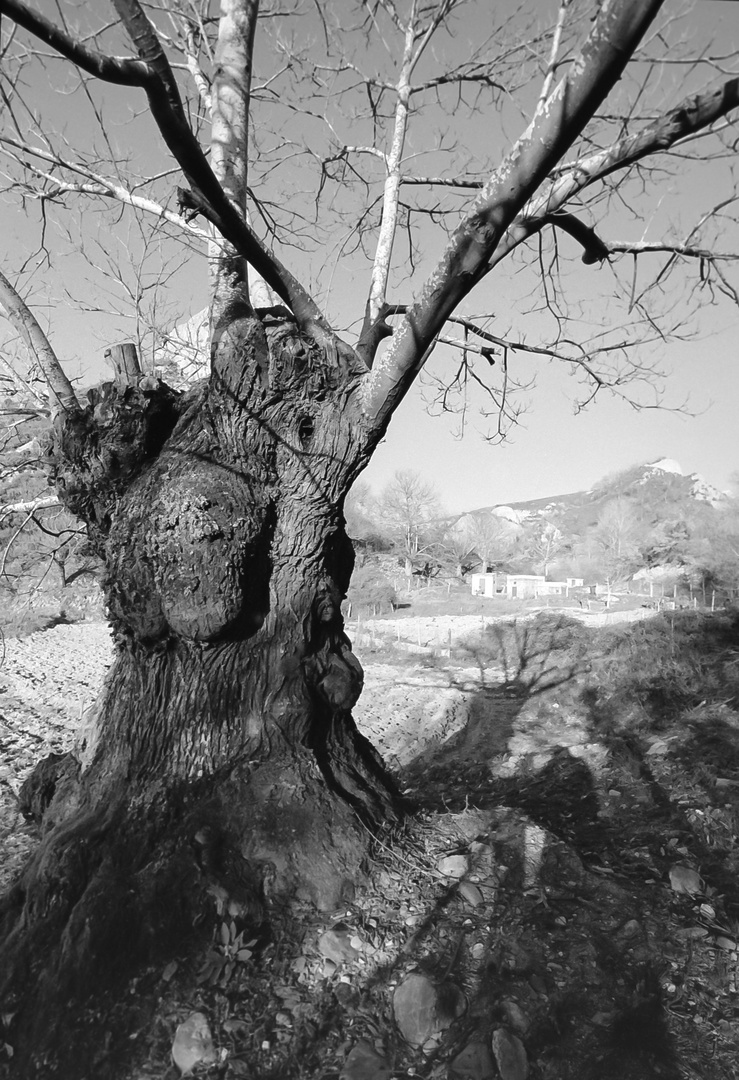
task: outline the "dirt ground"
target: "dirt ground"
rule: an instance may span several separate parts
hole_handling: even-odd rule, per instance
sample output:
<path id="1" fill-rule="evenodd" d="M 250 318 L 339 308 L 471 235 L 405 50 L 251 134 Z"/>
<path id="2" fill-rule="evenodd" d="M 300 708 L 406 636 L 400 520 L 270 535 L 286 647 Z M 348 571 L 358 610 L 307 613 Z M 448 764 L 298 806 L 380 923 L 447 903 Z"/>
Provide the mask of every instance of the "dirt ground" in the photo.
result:
<path id="1" fill-rule="evenodd" d="M 114 652 L 107 624 L 96 620 L 59 624 L 22 638 L 7 637 L 2 641 L 0 671 L 0 889 L 5 887 L 34 843 L 34 830 L 26 826 L 17 809 L 17 793 L 36 762 L 48 754 L 76 750 L 84 731 L 85 712 L 94 701 Z M 354 713 L 358 725 L 391 765 L 402 768 L 428 748 L 443 742 L 466 725 L 470 703 L 483 683 L 504 679 L 504 669 L 488 666 L 483 674 L 477 666 L 452 665 L 453 670 L 437 669 L 422 660 L 444 653 L 451 641 L 453 647 L 476 631 L 504 620 L 499 617 L 445 616 L 372 620 L 349 629 L 365 670 L 365 689 Z M 580 619 L 590 625 L 602 625 L 604 615 L 581 614 Z M 616 612 L 609 617 L 612 622 L 632 618 L 634 613 Z M 528 743 L 519 738 L 512 751 L 528 752 Z M 400 664 L 386 662 L 395 653 Z M 383 660 L 374 660 L 380 646 Z M 536 612 L 526 616 L 526 622 L 536 618 Z"/>
<path id="2" fill-rule="evenodd" d="M 183 1023 L 205 1025 L 195 1074 L 261 1080 L 398 1080 L 402 1077 L 473 1080 L 734 1080 L 739 1058 L 739 633 L 724 618 L 700 624 L 697 654 L 691 624 L 640 623 L 633 635 L 605 645 L 571 620 L 555 625 L 551 618 L 521 620 L 512 628 L 492 624 L 465 646 L 460 624 L 403 627 L 363 626 L 356 647 L 366 673 L 365 691 L 356 712 L 358 723 L 391 763 L 419 810 L 401 829 L 377 838 L 370 872 L 347 907 L 326 917 L 309 910 L 243 949 L 245 931 L 216 897 L 213 947 L 199 972 L 178 961 L 148 975 L 137 988 L 158 1004 L 134 1038 L 130 1080 L 173 1080 L 184 1072 L 177 1042 Z M 0 834 L 7 882 L 35 843 L 35 833 L 18 815 L 14 797 L 27 770 L 49 750 L 67 750 L 111 658 L 106 628 L 84 623 L 54 628 L 19 642 L 8 641 L 0 677 Z M 665 678 L 638 675 L 647 650 L 659 649 Z M 637 690 L 621 695 L 618 671 L 632 672 Z M 112 1049 L 101 1047 L 101 1077 Z"/>

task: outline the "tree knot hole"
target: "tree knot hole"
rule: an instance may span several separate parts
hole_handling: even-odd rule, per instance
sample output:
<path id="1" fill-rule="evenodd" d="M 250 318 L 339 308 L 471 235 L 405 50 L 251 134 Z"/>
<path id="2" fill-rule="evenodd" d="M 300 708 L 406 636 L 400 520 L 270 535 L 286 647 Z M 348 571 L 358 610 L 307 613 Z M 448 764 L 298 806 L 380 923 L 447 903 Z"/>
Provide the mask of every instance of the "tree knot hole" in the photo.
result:
<path id="1" fill-rule="evenodd" d="M 313 417 L 309 415 L 303 415 L 298 422 L 298 436 L 301 444 L 304 448 L 308 448 L 312 441 L 315 431 L 315 423 Z"/>

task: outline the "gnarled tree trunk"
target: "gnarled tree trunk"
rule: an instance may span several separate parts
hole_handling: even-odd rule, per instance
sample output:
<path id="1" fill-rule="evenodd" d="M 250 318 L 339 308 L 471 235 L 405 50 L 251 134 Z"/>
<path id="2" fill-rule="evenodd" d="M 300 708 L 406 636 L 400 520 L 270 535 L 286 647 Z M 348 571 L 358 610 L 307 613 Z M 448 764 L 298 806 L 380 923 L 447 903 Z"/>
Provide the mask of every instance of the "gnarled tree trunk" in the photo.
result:
<path id="1" fill-rule="evenodd" d="M 92 393 L 85 412 L 57 417 L 50 454 L 58 488 L 67 506 L 83 517 L 107 567 L 106 593 L 118 651 L 96 712 L 98 736 L 74 793 L 65 781 L 63 804 L 51 805 L 56 824 L 4 905 L 3 1009 L 16 1014 L 12 1036 L 20 1075 L 85 1075 L 84 1037 L 77 1031 L 89 994 L 114 993 L 149 962 L 182 949 L 214 883 L 225 889 L 247 918 L 264 919 L 271 902 L 297 895 L 329 909 L 341 902 L 356 880 L 366 844 L 365 824 L 392 817 L 399 808 L 398 792 L 377 754 L 354 726 L 350 711 L 362 688 L 362 670 L 344 633 L 340 605 L 349 581 L 354 555 L 343 524 L 342 501 L 367 452 L 352 395 L 364 369 L 332 349 L 321 350 L 280 310 L 258 319 L 245 302 L 232 307 L 214 333 L 210 381 L 180 398 L 153 379 L 117 380 Z"/>

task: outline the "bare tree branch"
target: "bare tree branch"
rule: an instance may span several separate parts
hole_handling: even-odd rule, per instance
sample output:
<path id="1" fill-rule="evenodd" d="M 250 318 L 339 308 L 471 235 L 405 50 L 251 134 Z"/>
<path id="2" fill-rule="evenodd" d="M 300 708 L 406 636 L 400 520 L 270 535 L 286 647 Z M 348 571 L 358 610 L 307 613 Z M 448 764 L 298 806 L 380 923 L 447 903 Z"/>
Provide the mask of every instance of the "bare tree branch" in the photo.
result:
<path id="1" fill-rule="evenodd" d="M 491 258 L 512 221 L 575 140 L 622 73 L 626 63 L 660 7 L 660 1 L 608 0 L 601 6 L 587 42 L 572 67 L 480 193 L 462 224 L 454 233 L 443 256 L 382 357 L 365 380 L 364 408 L 368 424 L 380 437 L 393 413 L 424 363 L 434 339 L 449 314 L 484 275 Z"/>
<path id="2" fill-rule="evenodd" d="M 516 247 L 540 229 L 546 220 L 583 189 L 616 171 L 626 169 L 651 154 L 669 149 L 677 143 L 706 128 L 739 106 L 739 78 L 730 80 L 718 89 L 691 96 L 634 135 L 627 136 L 612 145 L 567 165 L 559 176 L 555 177 L 543 191 L 522 208 L 488 263 L 485 274 L 492 269 Z"/>
<path id="3" fill-rule="evenodd" d="M 567 10 L 572 0 L 561 0 L 558 17 L 553 36 L 549 62 L 537 105 L 537 112 L 543 109 L 547 101 L 556 72 L 559 51 Z"/>
<path id="4" fill-rule="evenodd" d="M 208 218 L 251 264 L 292 310 L 299 322 L 309 331 L 313 328 L 331 336 L 330 330 L 318 307 L 303 287 L 272 253 L 268 252 L 229 200 L 215 176 L 187 121 L 175 80 L 153 27 L 136 0 L 114 0 L 116 8 L 141 56 L 142 60 L 120 60 L 89 49 L 18 0 L 0 0 L 0 13 L 5 14 L 89 73 L 106 81 L 142 88 L 146 92 L 152 115 L 170 151 L 178 162 Z"/>
<path id="5" fill-rule="evenodd" d="M 35 359 L 49 386 L 49 398 L 52 417 L 61 411 L 70 412 L 80 411 L 74 390 L 46 336 L 35 317 L 19 294 L 6 277 L 0 271 L 0 302 L 8 318 L 23 340 L 31 357 Z"/>
<path id="6" fill-rule="evenodd" d="M 0 520 L 12 514 L 21 513 L 31 515 L 41 509 L 61 507 L 61 503 L 56 495 L 48 495 L 29 500 L 2 505 L 0 507 Z"/>
<path id="7" fill-rule="evenodd" d="M 15 159 L 27 170 L 33 172 L 52 186 L 48 196 L 53 198 L 57 193 L 76 192 L 114 199 L 122 204 L 129 205 L 175 225 L 189 235 L 205 240 L 210 240 L 210 234 L 199 228 L 182 215 L 169 210 L 155 201 L 135 194 L 122 185 L 111 180 L 81 163 L 70 161 L 57 154 L 7 136 L 0 134 L 0 146 L 11 147 L 25 155 L 34 156 L 53 165 L 87 178 L 91 182 L 87 184 L 65 181 L 51 173 L 41 170 L 14 154 Z"/>
<path id="8" fill-rule="evenodd" d="M 397 227 L 401 161 L 404 150 L 408 120 L 410 91 L 410 78 L 415 60 L 414 54 L 416 5 L 414 1 L 405 36 L 404 51 L 396 91 L 397 95 L 393 133 L 390 148 L 386 155 L 386 176 L 383 195 L 382 212 L 364 327 L 368 327 L 378 319 L 385 300 L 393 245 Z"/>

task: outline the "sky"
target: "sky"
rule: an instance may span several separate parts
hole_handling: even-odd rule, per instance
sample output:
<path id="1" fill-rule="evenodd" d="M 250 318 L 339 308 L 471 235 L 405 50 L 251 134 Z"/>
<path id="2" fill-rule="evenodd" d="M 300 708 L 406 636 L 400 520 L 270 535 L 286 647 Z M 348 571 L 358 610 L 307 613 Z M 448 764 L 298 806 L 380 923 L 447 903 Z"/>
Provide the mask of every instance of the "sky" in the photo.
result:
<path id="1" fill-rule="evenodd" d="M 414 470 L 435 485 L 443 506 L 450 512 L 586 489 L 605 476 L 639 463 L 667 457 L 677 460 L 686 472 L 698 472 L 718 488 L 728 489 L 739 468 L 739 308 L 726 303 L 704 311 L 694 325 L 693 339 L 649 347 L 649 358 L 666 373 L 661 408 L 636 409 L 627 401 L 604 394 L 577 416 L 572 401 L 578 389 L 561 364 L 540 361 L 524 370 L 537 373 L 537 388 L 521 396 L 527 411 L 502 445 L 485 440 L 488 423 L 480 414 L 481 397 L 470 391 L 462 438 L 460 415 L 429 415 L 430 386 L 417 384 L 394 417 L 387 435 L 362 477 L 377 492 L 400 470 Z M 63 262 L 56 266 L 54 284 L 46 285 L 39 259 L 31 297 L 48 323 L 52 343 L 74 372 L 89 382 L 105 374 L 99 360 L 106 345 L 119 338 L 125 323 L 110 316 L 108 300 L 98 294 L 82 258 L 68 250 Z M 701 173 L 673 180 L 657 178 L 651 217 L 640 234 L 627 214 L 604 223 L 603 234 L 610 239 L 654 238 L 673 220 L 695 221 L 702 209 L 727 192 L 732 162 L 709 164 Z M 548 321 L 535 310 L 512 276 L 493 283 L 485 303 L 504 315 L 513 335 L 534 341 L 546 339 Z M 35 206 L 25 214 L 11 198 L 0 198 L 0 234 L 5 238 L 0 263 L 7 273 L 32 251 L 39 221 Z M 739 51 L 739 4 L 705 0 L 696 7 L 702 25 L 715 24 L 724 54 Z M 206 295 L 203 275 L 191 273 L 172 278 L 171 315 L 175 321 L 201 308 Z M 62 76 L 52 78 L 44 97 L 49 116 L 70 114 Z M 350 273 L 333 277 L 331 304 L 339 310 L 351 300 L 359 278 Z M 608 271 L 589 267 L 572 271 L 567 287 L 587 293 Z M 97 220 L 91 217 L 81 230 L 93 234 Z M 102 248 L 119 243 L 103 236 Z M 439 360 L 448 365 L 452 362 L 440 349 Z"/>

